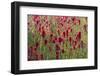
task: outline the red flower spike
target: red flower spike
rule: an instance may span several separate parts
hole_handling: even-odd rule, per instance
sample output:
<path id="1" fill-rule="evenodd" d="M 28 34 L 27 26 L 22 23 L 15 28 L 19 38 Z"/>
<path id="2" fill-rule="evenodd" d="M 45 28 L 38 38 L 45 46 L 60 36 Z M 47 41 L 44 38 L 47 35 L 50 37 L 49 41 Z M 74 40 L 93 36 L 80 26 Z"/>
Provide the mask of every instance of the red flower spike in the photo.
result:
<path id="1" fill-rule="evenodd" d="M 63 38 L 59 37 L 59 43 L 63 42 L 64 41 Z"/>
<path id="2" fill-rule="evenodd" d="M 81 32 L 78 32 L 77 36 L 79 41 L 81 38 Z"/>
<path id="3" fill-rule="evenodd" d="M 63 32 L 63 35 L 65 39 L 65 32 Z"/>
<path id="4" fill-rule="evenodd" d="M 72 37 L 69 37 L 69 41 L 71 45 L 72 42 Z"/>
<path id="5" fill-rule="evenodd" d="M 44 30 L 42 32 L 42 37 L 45 37 L 46 34 Z"/>
<path id="6" fill-rule="evenodd" d="M 41 27 L 39 27 L 39 32 L 41 32 Z"/>
<path id="7" fill-rule="evenodd" d="M 74 45 L 76 46 L 77 45 L 77 41 L 74 41 Z"/>
<path id="8" fill-rule="evenodd" d="M 56 50 L 60 50 L 60 47 L 57 43 L 56 46 Z"/>
<path id="9" fill-rule="evenodd" d="M 33 21 L 35 22 L 36 28 L 40 23 L 40 16 L 33 16 Z"/>
<path id="10" fill-rule="evenodd" d="M 76 39 L 78 42 L 81 38 L 81 32 L 78 32 L 76 38 Z"/>
<path id="11" fill-rule="evenodd" d="M 80 20 L 78 21 L 79 23 L 80 26 Z"/>
<path id="12" fill-rule="evenodd" d="M 59 42 L 57 37 L 54 38 L 54 43 L 55 43 Z"/>
<path id="13" fill-rule="evenodd" d="M 56 52 L 56 59 L 59 59 L 60 58 L 60 54 L 57 50 Z"/>
<path id="14" fill-rule="evenodd" d="M 45 45 L 49 42 L 46 40 L 44 40 Z"/>
<path id="15" fill-rule="evenodd" d="M 78 35 L 79 39 L 81 39 L 81 32 L 79 32 Z"/>
<path id="16" fill-rule="evenodd" d="M 80 19 L 76 17 L 75 17 L 71 20 L 73 20 L 74 25 L 79 24 L 80 26 Z"/>

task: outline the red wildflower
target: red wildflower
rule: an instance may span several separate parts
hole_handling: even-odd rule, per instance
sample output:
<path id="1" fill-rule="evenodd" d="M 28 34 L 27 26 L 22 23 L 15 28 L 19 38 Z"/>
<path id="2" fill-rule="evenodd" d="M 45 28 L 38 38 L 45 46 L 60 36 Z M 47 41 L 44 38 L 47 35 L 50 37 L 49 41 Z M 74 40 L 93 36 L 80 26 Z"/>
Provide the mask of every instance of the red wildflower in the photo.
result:
<path id="1" fill-rule="evenodd" d="M 58 41 L 58 38 L 56 37 L 54 38 L 53 38 L 52 42 L 55 43 L 59 42 Z"/>
<path id="2" fill-rule="evenodd" d="M 74 17 L 73 20 L 74 25 L 76 25 L 78 23 L 80 26 L 80 20 L 76 17 Z"/>
<path id="3" fill-rule="evenodd" d="M 77 45 L 77 41 L 74 41 L 74 45 L 76 46 Z"/>
<path id="4" fill-rule="evenodd" d="M 39 32 L 41 32 L 41 27 L 39 27 Z"/>
<path id="5" fill-rule="evenodd" d="M 81 38 L 81 32 L 78 32 L 78 36 L 80 40 Z"/>
<path id="6" fill-rule="evenodd" d="M 73 49 L 75 49 L 77 44 L 77 41 L 73 41 Z"/>
<path id="7" fill-rule="evenodd" d="M 76 39 L 78 42 L 81 38 L 81 32 L 78 32 L 76 38 Z"/>
<path id="8" fill-rule="evenodd" d="M 45 45 L 46 45 L 48 41 L 46 40 L 44 40 Z"/>
<path id="9" fill-rule="evenodd" d="M 80 20 L 78 20 L 79 24 L 80 26 Z"/>
<path id="10" fill-rule="evenodd" d="M 69 17 L 68 16 L 67 23 L 69 24 L 71 22 L 71 18 Z"/>
<path id="11" fill-rule="evenodd" d="M 65 32 L 63 32 L 63 35 L 65 39 Z"/>
<path id="12" fill-rule="evenodd" d="M 39 26 L 40 22 L 40 16 L 33 16 L 33 21 L 35 22 L 36 28 L 38 24 Z"/>
<path id="13" fill-rule="evenodd" d="M 65 22 L 67 20 L 67 16 L 63 16 L 63 21 Z"/>
<path id="14" fill-rule="evenodd" d="M 60 52 L 58 51 L 56 51 L 56 59 L 59 59 L 60 57 Z"/>
<path id="15" fill-rule="evenodd" d="M 57 51 L 60 50 L 60 47 L 57 43 L 56 45 L 56 49 Z"/>
<path id="16" fill-rule="evenodd" d="M 42 37 L 45 37 L 46 34 L 44 30 L 42 32 Z"/>
<path id="17" fill-rule="evenodd" d="M 63 38 L 59 37 L 59 43 L 63 42 L 64 41 Z"/>
<path id="18" fill-rule="evenodd" d="M 69 37 L 69 41 L 71 45 L 72 42 L 72 37 Z"/>

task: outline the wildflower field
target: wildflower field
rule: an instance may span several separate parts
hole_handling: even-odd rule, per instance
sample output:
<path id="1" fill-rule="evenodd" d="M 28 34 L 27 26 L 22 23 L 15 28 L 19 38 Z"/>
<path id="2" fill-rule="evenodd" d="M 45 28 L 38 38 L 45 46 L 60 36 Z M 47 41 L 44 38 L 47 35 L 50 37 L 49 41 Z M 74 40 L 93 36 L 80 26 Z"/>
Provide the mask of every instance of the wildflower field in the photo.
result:
<path id="1" fill-rule="evenodd" d="M 63 59 L 80 59 L 87 58 L 88 56 L 88 25 L 88 19 L 87 17 L 71 16 L 58 16 L 42 15 L 28 15 L 27 17 L 28 23 L 27 21 L 28 29 L 28 45 L 27 43 L 28 49 L 28 61 L 37 60 L 46 60 Z"/>

